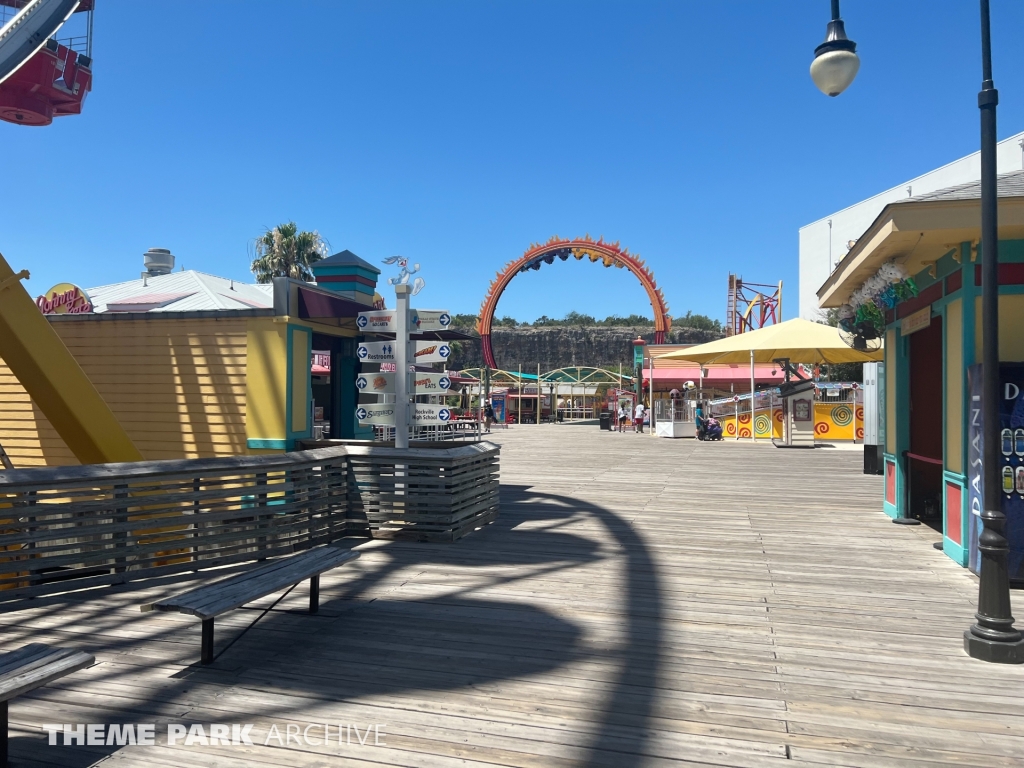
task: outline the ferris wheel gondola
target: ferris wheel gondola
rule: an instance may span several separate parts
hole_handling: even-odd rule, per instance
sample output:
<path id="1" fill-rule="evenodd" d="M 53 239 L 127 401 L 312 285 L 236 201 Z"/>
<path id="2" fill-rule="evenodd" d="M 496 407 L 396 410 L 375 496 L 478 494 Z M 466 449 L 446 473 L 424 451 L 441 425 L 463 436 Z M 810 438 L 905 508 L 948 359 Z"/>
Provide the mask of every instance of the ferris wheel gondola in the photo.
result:
<path id="1" fill-rule="evenodd" d="M 92 82 L 92 17 L 95 0 L 0 0 L 0 120 L 23 125 L 49 125 L 54 117 L 79 113 Z"/>

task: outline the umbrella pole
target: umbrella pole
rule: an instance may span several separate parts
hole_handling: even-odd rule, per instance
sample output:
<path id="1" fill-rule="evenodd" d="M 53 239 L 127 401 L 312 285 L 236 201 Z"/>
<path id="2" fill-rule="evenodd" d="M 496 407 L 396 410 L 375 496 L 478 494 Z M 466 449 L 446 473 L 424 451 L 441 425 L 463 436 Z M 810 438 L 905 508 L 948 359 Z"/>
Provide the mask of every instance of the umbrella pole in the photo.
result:
<path id="1" fill-rule="evenodd" d="M 751 437 L 753 442 L 756 442 L 756 438 L 755 417 L 756 413 L 755 404 L 755 377 L 754 354 L 754 350 L 750 349 L 750 372 L 751 394 Z"/>

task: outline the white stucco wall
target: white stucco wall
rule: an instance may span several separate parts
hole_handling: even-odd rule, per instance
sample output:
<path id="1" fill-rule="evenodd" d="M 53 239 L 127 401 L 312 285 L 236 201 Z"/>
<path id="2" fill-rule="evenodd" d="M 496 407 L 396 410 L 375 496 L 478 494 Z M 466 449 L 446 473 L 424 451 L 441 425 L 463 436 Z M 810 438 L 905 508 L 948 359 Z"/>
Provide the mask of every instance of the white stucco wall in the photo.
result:
<path id="1" fill-rule="evenodd" d="M 818 319 L 819 309 L 816 292 L 826 280 L 834 266 L 846 255 L 848 242 L 859 238 L 888 203 L 914 195 L 920 195 L 980 179 L 980 153 L 976 152 L 901 184 L 802 227 L 799 231 L 799 316 L 809 319 Z M 997 144 L 997 172 L 1001 173 L 1024 169 L 1024 150 L 1021 145 L 1024 135 L 1024 131 L 1002 141 Z"/>

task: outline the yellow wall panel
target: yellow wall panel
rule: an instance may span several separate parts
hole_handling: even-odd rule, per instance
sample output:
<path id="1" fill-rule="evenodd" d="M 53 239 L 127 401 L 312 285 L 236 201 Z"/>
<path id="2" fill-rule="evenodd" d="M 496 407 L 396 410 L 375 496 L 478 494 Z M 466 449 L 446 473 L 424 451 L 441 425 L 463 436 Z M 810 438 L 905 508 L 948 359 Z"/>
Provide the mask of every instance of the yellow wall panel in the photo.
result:
<path id="1" fill-rule="evenodd" d="M 246 403 L 247 319 L 219 318 L 180 320 L 170 317 L 139 320 L 78 320 L 53 322 L 53 326 L 146 459 L 199 458 L 246 453 Z M 7 367 L 0 360 L 0 439 L 16 466 L 59 465 L 78 463 Z"/>
<path id="2" fill-rule="evenodd" d="M 1000 360 L 1006 362 L 1024 362 L 1024 334 L 1019 330 L 1024 322 L 1024 295 L 999 295 L 999 327 L 1000 333 L 999 344 Z M 977 296 L 975 307 L 976 316 L 975 333 L 975 350 L 976 360 L 981 361 L 983 346 L 983 323 L 981 303 L 981 296 Z"/>
<path id="3" fill-rule="evenodd" d="M 958 299 L 947 304 L 944 329 L 945 335 L 945 358 L 946 362 L 945 381 L 946 405 L 945 425 L 946 431 L 945 446 L 946 450 L 945 459 L 946 469 L 952 472 L 963 473 L 962 441 L 963 437 L 963 377 L 964 373 L 963 356 L 963 307 L 962 300 Z"/>
<path id="4" fill-rule="evenodd" d="M 884 451 L 890 454 L 896 454 L 896 407 L 897 373 L 896 355 L 898 339 L 896 331 L 893 329 L 886 332 L 884 357 L 885 361 L 885 442 Z"/>
<path id="5" fill-rule="evenodd" d="M 264 440 L 285 440 L 285 407 L 287 383 L 287 324 L 274 322 L 273 318 L 251 320 L 247 335 L 248 367 L 246 386 L 246 397 L 248 406 L 247 439 Z"/>
<path id="6" fill-rule="evenodd" d="M 297 433 L 306 431 L 309 405 L 309 394 L 308 390 L 310 378 L 309 362 L 311 358 L 311 344 L 312 334 L 302 330 L 293 330 L 292 337 L 292 392 L 291 415 L 291 431 Z"/>

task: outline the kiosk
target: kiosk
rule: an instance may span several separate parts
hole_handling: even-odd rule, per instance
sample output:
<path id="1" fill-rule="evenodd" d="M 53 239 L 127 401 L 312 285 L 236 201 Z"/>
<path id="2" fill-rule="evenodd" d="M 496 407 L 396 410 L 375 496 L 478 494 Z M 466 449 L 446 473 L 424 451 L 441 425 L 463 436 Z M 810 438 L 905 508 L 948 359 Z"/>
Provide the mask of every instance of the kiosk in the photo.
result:
<path id="1" fill-rule="evenodd" d="M 772 438 L 773 444 L 779 447 L 792 447 L 813 448 L 815 443 L 815 414 L 814 401 L 815 383 L 801 374 L 798 368 L 791 365 L 787 357 L 775 361 L 785 373 L 785 378 L 780 387 L 780 396 L 782 401 L 783 437 L 781 443 Z"/>

